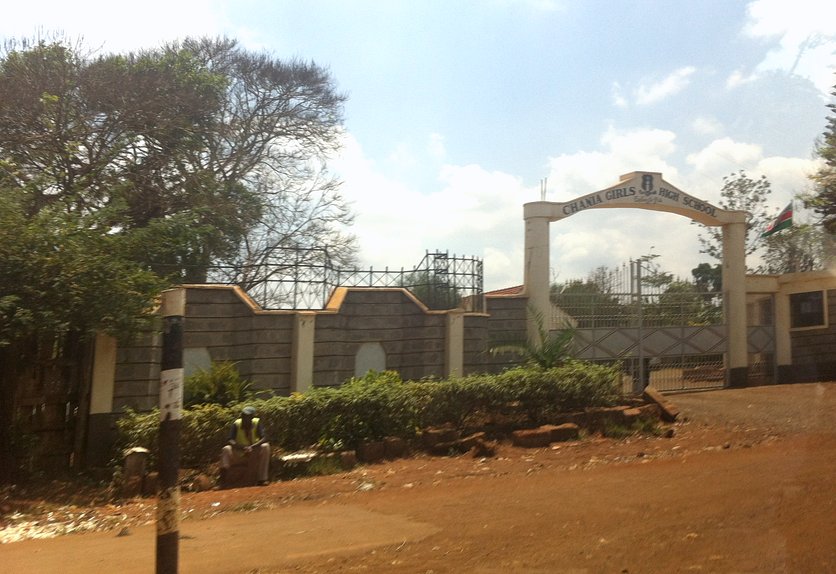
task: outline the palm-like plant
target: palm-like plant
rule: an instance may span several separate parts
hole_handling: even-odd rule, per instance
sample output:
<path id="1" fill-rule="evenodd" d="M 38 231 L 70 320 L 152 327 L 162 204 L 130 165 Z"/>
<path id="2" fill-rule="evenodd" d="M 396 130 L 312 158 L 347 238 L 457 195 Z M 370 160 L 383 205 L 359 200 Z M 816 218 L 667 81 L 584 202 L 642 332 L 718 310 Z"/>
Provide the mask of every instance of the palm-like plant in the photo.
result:
<path id="1" fill-rule="evenodd" d="M 490 352 L 492 356 L 508 353 L 512 353 L 520 356 L 525 364 L 545 370 L 563 365 L 573 357 L 573 349 L 574 329 L 569 327 L 553 332 L 546 329 L 542 312 L 535 309 L 529 309 L 537 327 L 538 336 L 535 340 L 529 339 L 525 341 L 508 343 L 491 347 Z"/>

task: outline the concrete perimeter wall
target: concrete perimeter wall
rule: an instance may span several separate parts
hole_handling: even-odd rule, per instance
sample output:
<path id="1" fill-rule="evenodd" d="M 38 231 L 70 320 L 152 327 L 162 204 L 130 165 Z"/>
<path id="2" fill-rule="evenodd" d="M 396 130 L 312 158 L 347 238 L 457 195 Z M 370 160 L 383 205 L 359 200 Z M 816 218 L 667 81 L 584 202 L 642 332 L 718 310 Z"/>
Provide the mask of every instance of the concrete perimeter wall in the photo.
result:
<path id="1" fill-rule="evenodd" d="M 792 358 L 791 379 L 784 382 L 810 382 L 826 380 L 836 380 L 836 322 L 836 289 L 826 290 L 826 313 L 829 318 L 828 324 L 824 327 L 801 330 L 795 330 L 791 331 Z"/>
<path id="2" fill-rule="evenodd" d="M 358 353 L 363 345 L 380 345 L 384 359 L 379 369 L 397 370 L 405 380 L 498 371 L 507 366 L 507 358 L 499 359 L 490 356 L 489 349 L 493 344 L 525 340 L 527 298 L 521 295 L 486 297 L 486 313 L 464 313 L 460 310 L 444 311 L 430 310 L 405 289 L 350 288 L 338 289 L 324 311 L 264 311 L 239 288 L 228 286 L 195 285 L 186 287 L 186 315 L 184 323 L 184 359 L 187 376 L 199 369 L 208 369 L 212 362 L 233 361 L 242 377 L 252 381 L 257 389 L 269 389 L 282 396 L 312 387 L 337 386 L 358 373 Z M 141 335 L 129 344 L 116 347 L 113 371 L 111 414 L 127 409 L 150 410 L 158 404 L 161 345 L 160 333 Z M 295 356 L 307 354 L 311 359 L 307 368 Z M 462 326 L 455 327 L 458 316 Z M 308 328 L 299 318 L 307 319 Z"/>

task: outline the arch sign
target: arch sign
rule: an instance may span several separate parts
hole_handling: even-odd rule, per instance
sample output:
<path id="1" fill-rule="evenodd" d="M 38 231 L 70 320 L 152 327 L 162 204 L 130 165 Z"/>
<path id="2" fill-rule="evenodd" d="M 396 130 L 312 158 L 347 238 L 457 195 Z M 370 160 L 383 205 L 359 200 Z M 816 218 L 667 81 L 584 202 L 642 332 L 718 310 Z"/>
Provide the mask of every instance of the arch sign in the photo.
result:
<path id="1" fill-rule="evenodd" d="M 604 189 L 590 193 L 566 202 L 533 202 L 524 204 L 525 234 L 525 290 L 531 305 L 546 317 L 550 317 L 549 224 L 586 210 L 610 208 L 635 208 L 666 212 L 683 216 L 707 226 L 722 226 L 723 258 L 722 273 L 724 309 L 728 344 L 726 364 L 728 386 L 745 386 L 747 374 L 745 296 L 745 248 L 746 212 L 722 209 L 682 191 L 664 180 L 660 172 L 632 172 L 621 177 L 618 183 Z M 536 325 L 529 320 L 529 336 L 538 337 Z"/>

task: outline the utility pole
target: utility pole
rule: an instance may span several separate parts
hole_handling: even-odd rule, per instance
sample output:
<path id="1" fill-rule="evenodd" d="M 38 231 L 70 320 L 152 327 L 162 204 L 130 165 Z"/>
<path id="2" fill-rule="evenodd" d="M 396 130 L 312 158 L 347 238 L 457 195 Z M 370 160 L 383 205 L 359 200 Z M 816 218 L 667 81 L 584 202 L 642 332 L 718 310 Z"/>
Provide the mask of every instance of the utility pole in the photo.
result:
<path id="1" fill-rule="evenodd" d="M 185 311 L 185 288 L 165 290 L 162 295 L 163 332 L 160 383 L 159 477 L 160 491 L 157 505 L 156 574 L 178 574 L 180 493 L 177 481 L 180 463 L 180 443 L 183 394 L 183 326 Z"/>

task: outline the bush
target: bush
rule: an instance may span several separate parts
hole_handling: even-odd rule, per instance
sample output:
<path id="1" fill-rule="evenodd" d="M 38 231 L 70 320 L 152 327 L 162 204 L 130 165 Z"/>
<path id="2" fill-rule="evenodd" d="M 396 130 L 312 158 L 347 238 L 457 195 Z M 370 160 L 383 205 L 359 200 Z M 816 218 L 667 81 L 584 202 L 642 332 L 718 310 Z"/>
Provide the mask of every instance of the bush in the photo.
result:
<path id="1" fill-rule="evenodd" d="M 202 404 L 217 404 L 226 406 L 248 400 L 257 395 L 252 386 L 252 382 L 241 377 L 234 362 L 213 362 L 209 370 L 199 370 L 184 380 L 184 403 L 186 407 Z"/>
<path id="2" fill-rule="evenodd" d="M 576 361 L 569 361 L 558 367 L 547 369 L 519 367 L 497 375 L 481 374 L 445 380 L 402 381 L 396 372 L 371 373 L 334 388 L 316 388 L 307 393 L 246 402 L 256 408 L 273 446 L 289 451 L 315 447 L 326 450 L 354 449 L 362 442 L 393 436 L 410 439 L 422 428 L 450 423 L 461 429 L 476 425 L 496 415 L 513 411 L 520 425 L 534 426 L 551 422 L 559 414 L 591 407 L 610 406 L 619 399 L 619 373 L 615 368 Z M 239 403 L 228 406 L 210 404 L 184 409 L 181 444 L 183 466 L 202 466 L 216 460 L 232 423 L 243 405 Z M 150 413 L 129 412 L 118 421 L 121 446 L 142 446 L 156 453 L 160 415 L 155 411 Z"/>

